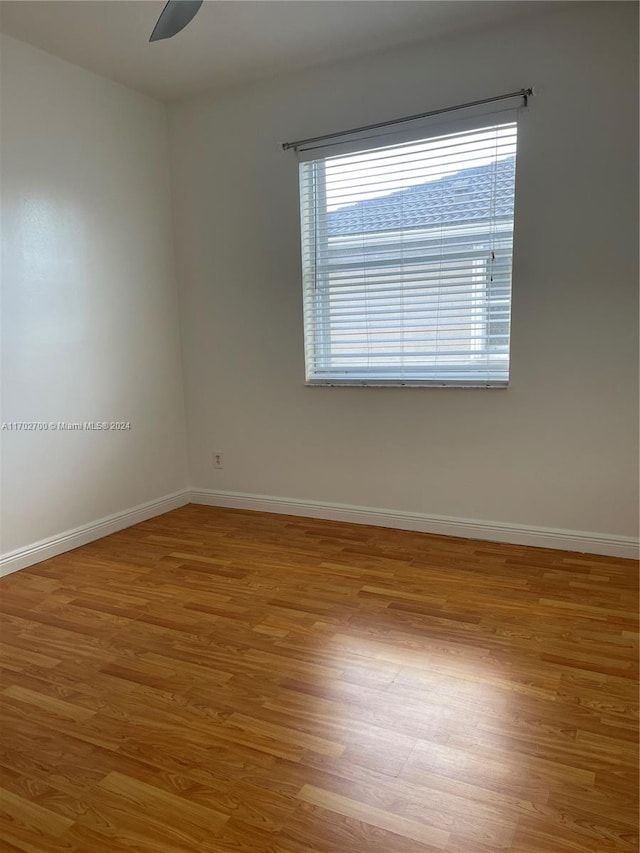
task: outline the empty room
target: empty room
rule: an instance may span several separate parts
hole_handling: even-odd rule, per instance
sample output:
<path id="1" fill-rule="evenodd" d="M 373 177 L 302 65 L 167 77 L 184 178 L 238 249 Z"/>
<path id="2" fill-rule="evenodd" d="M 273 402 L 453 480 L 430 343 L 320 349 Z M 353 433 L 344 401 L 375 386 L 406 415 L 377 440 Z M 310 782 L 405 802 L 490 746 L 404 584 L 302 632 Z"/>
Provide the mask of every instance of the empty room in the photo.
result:
<path id="1" fill-rule="evenodd" d="M 0 0 L 0 182 L 1 204 L 0 851 L 8 853 L 638 853 L 638 581 L 639 534 L 638 3 L 518 0 Z"/>

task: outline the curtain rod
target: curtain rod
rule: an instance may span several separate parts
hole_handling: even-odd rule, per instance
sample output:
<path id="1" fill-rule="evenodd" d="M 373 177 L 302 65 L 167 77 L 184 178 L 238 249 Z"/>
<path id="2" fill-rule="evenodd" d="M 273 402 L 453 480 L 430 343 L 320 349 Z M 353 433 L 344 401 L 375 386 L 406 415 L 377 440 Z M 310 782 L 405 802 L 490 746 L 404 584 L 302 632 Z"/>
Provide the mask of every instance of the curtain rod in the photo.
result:
<path id="1" fill-rule="evenodd" d="M 533 95 L 533 88 L 524 88 L 517 91 L 474 101 L 405 117 L 363 126 L 340 132 L 331 133 L 295 141 L 282 143 L 282 150 L 297 149 L 301 146 L 361 132 L 369 131 L 439 115 L 453 111 L 517 97 L 522 97 L 526 107 L 528 103 L 528 98 Z"/>

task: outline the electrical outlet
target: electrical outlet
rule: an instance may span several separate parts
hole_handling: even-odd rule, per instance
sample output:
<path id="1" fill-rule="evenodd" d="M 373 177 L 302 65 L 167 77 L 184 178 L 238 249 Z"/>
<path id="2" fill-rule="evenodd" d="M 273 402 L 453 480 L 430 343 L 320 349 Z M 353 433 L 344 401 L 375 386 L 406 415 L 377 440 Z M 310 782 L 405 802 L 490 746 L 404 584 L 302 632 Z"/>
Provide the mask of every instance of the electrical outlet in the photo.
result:
<path id="1" fill-rule="evenodd" d="M 213 452 L 213 464 L 216 469 L 224 469 L 224 461 L 222 452 Z"/>

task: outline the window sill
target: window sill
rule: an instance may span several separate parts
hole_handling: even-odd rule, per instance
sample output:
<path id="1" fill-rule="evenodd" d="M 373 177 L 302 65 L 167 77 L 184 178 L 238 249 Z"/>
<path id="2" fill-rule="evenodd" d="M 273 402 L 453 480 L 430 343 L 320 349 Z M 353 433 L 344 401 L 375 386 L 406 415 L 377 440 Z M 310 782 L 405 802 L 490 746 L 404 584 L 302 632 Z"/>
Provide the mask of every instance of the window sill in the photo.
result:
<path id="1" fill-rule="evenodd" d="M 405 381 L 397 380 L 343 380 L 327 379 L 325 380 L 309 380 L 305 382 L 305 387 L 328 387 L 337 388 L 341 387 L 358 388 L 425 388 L 448 389 L 507 389 L 509 384 L 508 380 L 491 382 L 466 380 L 454 381 L 430 380 L 409 380 Z"/>

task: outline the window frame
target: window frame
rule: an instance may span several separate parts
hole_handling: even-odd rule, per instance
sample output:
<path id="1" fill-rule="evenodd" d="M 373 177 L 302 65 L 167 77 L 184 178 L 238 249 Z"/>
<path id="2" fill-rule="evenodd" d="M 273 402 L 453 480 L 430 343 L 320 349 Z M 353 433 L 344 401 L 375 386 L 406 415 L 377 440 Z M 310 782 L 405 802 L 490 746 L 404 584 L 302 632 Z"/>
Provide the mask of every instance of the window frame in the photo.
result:
<path id="1" fill-rule="evenodd" d="M 489 243 L 492 259 L 508 259 L 508 290 L 505 296 L 492 302 L 484 299 L 483 317 L 480 323 L 485 329 L 484 334 L 468 339 L 488 342 L 480 350 L 485 366 L 492 361 L 498 366 L 502 365 L 503 378 L 479 379 L 454 374 L 474 374 L 469 365 L 451 363 L 438 366 L 439 376 L 425 376 L 429 368 L 424 363 L 415 367 L 392 365 L 370 368 L 358 366 L 358 374 L 331 366 L 331 325 L 328 319 L 331 294 L 330 275 L 340 270 L 338 265 L 327 263 L 323 267 L 318 258 L 317 221 L 323 217 L 326 257 L 339 253 L 339 245 L 330 246 L 332 238 L 325 229 L 328 213 L 326 203 L 326 162 L 334 154 L 330 153 L 323 157 L 309 157 L 301 163 L 300 186 L 304 298 L 305 384 L 310 387 L 342 386 L 371 387 L 381 386 L 410 387 L 504 388 L 508 386 L 510 375 L 511 340 L 512 270 L 515 210 L 508 220 L 493 219 L 475 226 L 479 243 Z M 491 323 L 507 322 L 506 354 L 496 353 L 492 359 L 489 328 Z M 480 260 L 485 267 L 478 280 L 486 291 L 493 280 L 492 263 Z M 516 122 L 490 121 L 488 115 L 475 119 L 472 131 Z M 400 242 L 406 229 L 373 232 L 382 242 L 387 238 L 390 243 L 395 235 Z M 333 240 L 354 244 L 365 237 L 365 232 L 334 236 Z M 305 229 L 303 209 L 305 203 L 313 205 L 313 228 Z M 430 231 L 442 235 L 443 225 L 422 228 L 426 240 Z M 498 309 L 502 303 L 508 310 L 497 319 L 491 320 L 492 309 Z M 427 141 L 441 137 L 441 132 L 414 137 L 416 141 Z M 309 246 L 312 241 L 314 246 L 312 269 L 305 265 L 305 257 L 309 258 Z M 500 246 L 495 233 L 504 232 L 507 246 Z M 365 148 L 357 147 L 359 153 L 376 150 L 390 143 Z M 445 227 L 452 235 L 462 226 L 451 224 Z M 324 320 L 321 324 L 317 323 L 317 314 L 321 310 Z M 442 254 L 434 256 L 434 263 L 442 260 Z M 464 225 L 468 232 L 474 230 L 474 225 Z M 517 143 L 513 166 L 517 164 Z M 308 179 L 309 170 L 313 175 L 313 182 Z M 513 198 L 515 208 L 515 176 Z M 309 275 L 314 279 L 310 288 Z M 470 259 L 472 265 L 479 259 Z"/>

